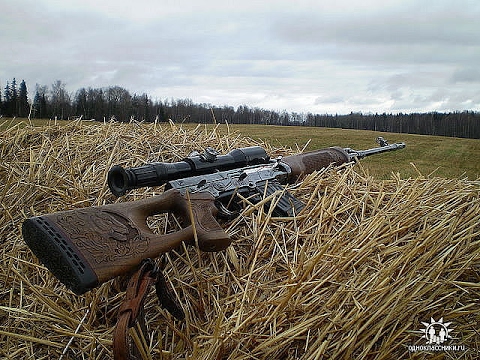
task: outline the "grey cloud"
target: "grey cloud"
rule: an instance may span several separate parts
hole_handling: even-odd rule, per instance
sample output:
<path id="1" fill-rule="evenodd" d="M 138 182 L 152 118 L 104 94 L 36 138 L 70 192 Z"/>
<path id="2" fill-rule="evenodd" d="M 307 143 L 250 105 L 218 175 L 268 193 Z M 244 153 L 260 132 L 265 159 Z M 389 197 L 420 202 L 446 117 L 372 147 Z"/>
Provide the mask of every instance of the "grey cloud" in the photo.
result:
<path id="1" fill-rule="evenodd" d="M 344 97 L 338 96 L 330 96 L 326 95 L 328 96 L 321 96 L 316 98 L 314 102 L 315 105 L 330 104 L 337 104 L 342 103 L 346 100 Z"/>
<path id="2" fill-rule="evenodd" d="M 346 13 L 304 13 L 294 14 L 278 19 L 272 27 L 272 32 L 278 40 L 293 53 L 303 51 L 305 47 L 311 50 L 313 56 L 335 60 L 341 59 L 359 63 L 399 64 L 410 63 L 427 63 L 431 64 L 446 63 L 454 63 L 471 64 L 480 62 L 480 53 L 478 49 L 478 35 L 480 31 L 480 1 L 459 0 L 458 2 L 432 1 L 410 2 L 390 8 L 386 5 L 362 14 Z"/>
<path id="3" fill-rule="evenodd" d="M 132 4 L 125 2 L 109 11 L 114 1 L 99 3 L 93 0 L 50 4 L 47 0 L 21 0 L 3 5 L 0 15 L 0 41 L 9 53 L 0 55 L 0 80 L 24 77 L 31 89 L 36 82 L 48 85 L 57 79 L 61 80 L 73 91 L 81 87 L 123 86 L 133 92 L 146 92 L 155 97 L 191 97 L 216 102 L 246 103 L 298 110 L 327 109 L 334 112 L 371 111 L 424 107 L 428 109 L 441 101 L 451 104 L 456 100 L 460 106 L 480 106 L 474 88 L 480 81 L 480 74 L 476 69 L 480 60 L 480 49 L 477 44 L 480 1 L 476 0 L 379 2 L 373 1 L 329 3 L 314 1 L 244 2 L 240 4 L 221 2 L 168 4 L 163 8 L 156 2 L 146 2 L 153 9 L 144 13 L 145 1 L 137 4 L 131 17 L 127 10 Z M 447 93 L 433 95 L 436 89 L 444 89 Z"/>
<path id="4" fill-rule="evenodd" d="M 457 69 L 452 75 L 450 79 L 451 84 L 452 83 L 463 83 L 461 82 L 470 83 L 480 83 L 480 70 L 477 68 L 460 68 L 462 69 Z"/>
<path id="5" fill-rule="evenodd" d="M 478 23 L 478 17 L 480 13 L 480 3 L 476 1 L 464 1 L 460 0 L 456 2 L 425 1 L 418 3 L 405 2 L 405 5 L 393 7 L 381 6 L 369 12 L 363 13 L 343 13 L 325 14 L 312 12 L 308 13 L 290 14 L 279 19 L 274 24 L 273 31 L 284 40 L 301 43 L 305 42 L 320 43 L 333 41 L 339 43 L 356 43 L 393 45 L 398 44 L 452 43 L 468 45 L 477 45 Z"/>

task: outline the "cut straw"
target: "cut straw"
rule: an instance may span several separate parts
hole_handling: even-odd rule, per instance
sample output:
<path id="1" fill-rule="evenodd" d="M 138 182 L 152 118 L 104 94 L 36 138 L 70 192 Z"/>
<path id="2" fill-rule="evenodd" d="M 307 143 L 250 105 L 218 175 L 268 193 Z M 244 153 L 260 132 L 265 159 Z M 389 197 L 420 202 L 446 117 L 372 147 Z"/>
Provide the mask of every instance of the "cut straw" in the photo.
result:
<path id="1" fill-rule="evenodd" d="M 152 293 L 146 303 L 147 338 L 136 338 L 145 359 L 344 359 L 455 358 L 476 359 L 480 351 L 478 325 L 480 321 L 480 182 L 457 179 L 445 179 L 423 174 L 414 164 L 418 177 L 405 179 L 394 173 L 389 181 L 372 178 L 364 167 L 349 165 L 341 168 L 327 168 L 307 176 L 289 191 L 307 205 L 301 213 L 289 218 L 276 218 L 265 204 L 275 203 L 278 193 L 255 205 L 245 201 L 246 208 L 235 220 L 221 223 L 234 241 L 227 250 L 217 253 L 201 253 L 194 247 L 181 247 L 165 256 L 165 276 L 185 311 L 186 321 L 177 321 L 160 306 Z M 77 121 L 64 126 L 34 126 L 22 124 L 3 131 L 0 140 L 0 242 L 0 358 L 67 358 L 112 359 L 112 335 L 118 309 L 123 298 L 116 281 L 109 282 L 79 297 L 68 291 L 33 255 L 21 237 L 21 224 L 27 217 L 75 208 L 146 198 L 162 192 L 162 188 L 137 189 L 118 201 L 109 191 L 106 182 L 107 171 L 114 165 L 137 166 L 154 161 L 179 161 L 193 151 L 213 147 L 222 154 L 239 147 L 261 145 L 271 154 L 295 154 L 291 149 L 278 149 L 228 131 L 228 125 L 218 124 L 211 129 L 200 125 L 192 129 L 175 124 L 99 123 Z M 462 345 L 464 350 L 453 353 L 434 352 L 412 353 L 408 346 L 426 344 L 422 331 L 431 318 L 451 323 L 452 337 L 446 345 Z M 178 230 L 178 221 L 165 215 L 149 223 L 159 233 Z"/>

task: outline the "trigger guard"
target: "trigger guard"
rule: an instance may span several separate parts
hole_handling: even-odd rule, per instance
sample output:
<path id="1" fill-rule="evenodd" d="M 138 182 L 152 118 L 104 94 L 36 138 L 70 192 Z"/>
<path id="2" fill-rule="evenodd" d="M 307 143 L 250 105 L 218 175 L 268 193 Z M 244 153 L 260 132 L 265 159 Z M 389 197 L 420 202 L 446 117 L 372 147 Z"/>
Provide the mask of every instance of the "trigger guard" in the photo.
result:
<path id="1" fill-rule="evenodd" d="M 232 220 L 238 216 L 240 212 L 236 211 L 232 211 L 227 208 L 221 201 L 215 201 L 215 206 L 216 206 L 218 210 L 218 214 L 217 215 L 222 218 L 228 220 Z"/>

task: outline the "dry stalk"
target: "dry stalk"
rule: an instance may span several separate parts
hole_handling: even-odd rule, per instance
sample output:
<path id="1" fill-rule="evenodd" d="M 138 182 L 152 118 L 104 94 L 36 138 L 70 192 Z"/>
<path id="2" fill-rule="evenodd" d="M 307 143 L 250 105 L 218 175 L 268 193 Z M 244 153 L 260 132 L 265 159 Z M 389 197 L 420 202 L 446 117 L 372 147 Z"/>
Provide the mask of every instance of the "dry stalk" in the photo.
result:
<path id="1" fill-rule="evenodd" d="M 386 181 L 375 180 L 359 167 L 348 166 L 341 169 L 327 169 L 308 176 L 292 192 L 307 204 L 305 210 L 295 218 L 276 218 L 262 206 L 248 206 L 236 220 L 223 225 L 233 239 L 233 245 L 223 253 L 207 253 L 184 247 L 165 256 L 165 275 L 186 312 L 186 321 L 178 322 L 158 306 L 155 296 L 150 296 L 145 307 L 150 338 L 139 340 L 151 358 L 174 359 L 345 359 L 384 359 L 414 357 L 407 346 L 424 344 L 421 336 L 422 322 L 442 318 L 454 324 L 455 343 L 467 346 L 465 353 L 454 354 L 469 359 L 477 358 L 480 347 L 479 323 L 480 279 L 480 187 L 478 182 L 423 176 L 419 170 L 416 178 L 402 179 L 397 175 Z M 16 126 L 2 132 L 0 174 L 0 356 L 6 358 L 72 358 L 111 359 L 112 332 L 122 295 L 112 281 L 82 296 L 76 296 L 59 283 L 33 256 L 21 239 L 21 222 L 28 216 L 118 201 L 107 191 L 106 175 L 111 165 L 136 166 L 149 161 L 177 161 L 192 151 L 211 146 L 224 153 L 234 148 L 259 144 L 238 134 L 221 135 L 217 127 L 210 131 L 201 126 L 189 131 L 176 124 L 123 124 L 108 122 L 102 124 L 77 121 L 65 126 Z M 151 222 L 159 232 L 175 230 L 178 225 L 173 218 L 162 217 Z M 129 200 L 151 196 L 162 189 L 140 189 L 125 196 Z M 269 153 L 284 152 L 263 143 Z"/>

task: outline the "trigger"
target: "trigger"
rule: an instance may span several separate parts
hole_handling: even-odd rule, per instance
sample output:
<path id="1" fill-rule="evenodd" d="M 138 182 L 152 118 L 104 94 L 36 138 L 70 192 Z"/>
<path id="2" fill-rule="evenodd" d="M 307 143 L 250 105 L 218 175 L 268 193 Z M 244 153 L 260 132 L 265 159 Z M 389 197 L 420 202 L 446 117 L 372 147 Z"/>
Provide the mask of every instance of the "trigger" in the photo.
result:
<path id="1" fill-rule="evenodd" d="M 229 210 L 222 202 L 218 201 L 216 201 L 215 204 L 218 210 L 218 216 L 227 220 L 232 220 L 238 216 L 239 212 Z"/>

